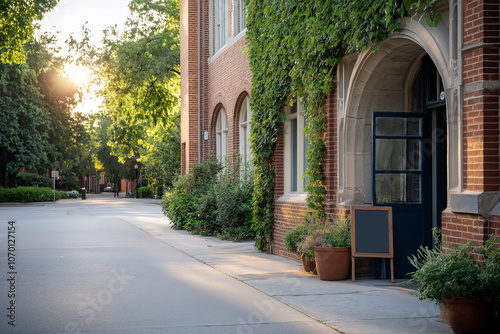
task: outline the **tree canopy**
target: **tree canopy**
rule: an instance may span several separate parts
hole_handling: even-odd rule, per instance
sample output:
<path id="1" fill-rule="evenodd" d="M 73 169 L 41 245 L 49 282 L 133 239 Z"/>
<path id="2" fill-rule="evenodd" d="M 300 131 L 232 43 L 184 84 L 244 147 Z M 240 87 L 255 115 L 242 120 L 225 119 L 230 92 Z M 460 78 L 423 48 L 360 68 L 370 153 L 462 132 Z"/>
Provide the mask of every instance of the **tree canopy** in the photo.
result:
<path id="1" fill-rule="evenodd" d="M 53 49 L 54 37 L 43 35 L 38 39 L 33 38 L 24 45 L 27 63 L 19 64 L 6 64 L 0 63 L 0 186 L 15 186 L 15 177 L 21 167 L 34 168 L 41 172 L 57 167 L 65 175 L 70 174 L 79 176 L 83 175 L 82 166 L 83 160 L 88 159 L 85 148 L 88 136 L 84 125 L 87 118 L 83 115 L 72 111 L 78 100 L 78 87 L 62 74 L 63 59 L 55 55 Z"/>
<path id="2" fill-rule="evenodd" d="M 121 163 L 133 158 L 143 163 L 150 176 L 157 180 L 158 184 L 169 183 L 180 170 L 180 130 L 179 126 L 180 96 L 180 73 L 179 0 L 132 0 L 129 5 L 132 15 L 127 21 L 124 32 L 119 31 L 114 26 L 105 31 L 104 48 L 94 62 L 98 69 L 98 75 L 102 81 L 103 87 L 100 93 L 104 98 L 105 110 L 111 120 L 108 130 L 110 153 L 118 157 Z M 93 49 L 86 49 L 86 55 L 95 55 Z M 82 45 L 73 41 L 73 47 L 83 49 Z"/>
<path id="3" fill-rule="evenodd" d="M 42 19 L 43 14 L 55 7 L 59 0 L 0 0 L 0 49 L 1 53 L 0 60 L 3 63 L 15 63 L 19 64 L 25 62 L 26 57 L 23 45 L 32 37 L 34 30 L 34 21 Z"/>

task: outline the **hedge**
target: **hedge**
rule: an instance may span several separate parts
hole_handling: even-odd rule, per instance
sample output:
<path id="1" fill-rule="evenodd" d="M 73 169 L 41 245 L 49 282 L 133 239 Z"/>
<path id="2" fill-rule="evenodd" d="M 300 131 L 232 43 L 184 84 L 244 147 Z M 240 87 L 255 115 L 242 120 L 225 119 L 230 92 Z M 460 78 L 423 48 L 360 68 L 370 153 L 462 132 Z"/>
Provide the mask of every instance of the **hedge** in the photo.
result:
<path id="1" fill-rule="evenodd" d="M 51 179 L 38 174 L 32 173 L 19 173 L 16 177 L 16 185 L 19 187 L 30 187 L 34 186 L 39 187 L 52 187 L 53 183 Z"/>
<path id="2" fill-rule="evenodd" d="M 50 201 L 54 201 L 54 192 L 51 188 L 47 187 L 18 187 L 16 188 L 0 188 L 0 202 L 31 202 Z M 55 196 L 56 200 L 63 198 L 67 198 L 68 196 L 66 192 L 56 190 Z"/>

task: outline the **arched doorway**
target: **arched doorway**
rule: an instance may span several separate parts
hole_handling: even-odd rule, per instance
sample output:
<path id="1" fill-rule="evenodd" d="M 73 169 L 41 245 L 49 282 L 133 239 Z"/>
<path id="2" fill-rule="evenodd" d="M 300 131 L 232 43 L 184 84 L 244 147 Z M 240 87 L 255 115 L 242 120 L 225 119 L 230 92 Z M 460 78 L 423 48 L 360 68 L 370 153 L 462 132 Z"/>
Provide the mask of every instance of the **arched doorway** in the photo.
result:
<path id="1" fill-rule="evenodd" d="M 351 66 L 349 77 L 341 78 L 349 84 L 341 95 L 345 102 L 344 117 L 340 117 L 340 150 L 342 166 L 339 175 L 339 198 L 341 203 L 389 206 L 393 207 L 394 265 L 396 277 L 404 277 L 413 270 L 407 259 L 408 255 L 415 254 L 420 244 L 432 246 L 432 226 L 441 227 L 441 212 L 447 207 L 447 133 L 445 89 L 438 70 L 425 50 L 412 40 L 395 38 L 380 46 L 378 54 L 357 57 Z M 374 259 L 372 265 L 374 277 L 388 277 L 389 266 L 381 259 Z"/>
<path id="2" fill-rule="evenodd" d="M 422 59 L 420 69 L 412 82 L 412 109 L 405 112 L 373 112 L 372 181 L 372 197 L 374 206 L 391 206 L 393 211 L 393 224 L 396 276 L 402 277 L 413 270 L 407 259 L 408 255 L 415 254 L 419 245 L 432 246 L 431 229 L 435 227 L 441 228 L 441 213 L 446 207 L 447 188 L 446 143 L 446 106 L 444 90 L 441 79 L 434 65 L 427 55 Z M 374 265 L 374 275 L 386 275 L 385 263 L 381 261 Z"/>

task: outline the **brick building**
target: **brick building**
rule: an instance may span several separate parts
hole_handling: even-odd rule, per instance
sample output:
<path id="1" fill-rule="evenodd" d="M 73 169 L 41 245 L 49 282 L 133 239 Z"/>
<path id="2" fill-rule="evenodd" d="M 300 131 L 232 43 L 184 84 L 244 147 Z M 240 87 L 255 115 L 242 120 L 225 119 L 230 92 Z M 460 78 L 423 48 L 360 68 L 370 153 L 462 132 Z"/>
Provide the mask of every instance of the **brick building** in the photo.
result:
<path id="1" fill-rule="evenodd" d="M 326 107 L 328 115 L 327 156 L 324 168 L 327 189 L 326 212 L 333 215 L 348 214 L 352 205 L 374 205 L 393 206 L 396 276 L 403 276 L 411 270 L 406 257 L 421 244 L 431 244 L 431 227 L 441 227 L 450 247 L 470 239 L 481 245 L 490 233 L 500 235 L 499 114 L 500 79 L 500 33 L 499 20 L 500 6 L 497 0 L 443 0 L 436 2 L 443 16 L 436 27 L 429 27 L 425 21 L 405 17 L 400 20 L 401 29 L 379 45 L 378 53 L 363 52 L 346 55 L 337 70 L 337 88 L 327 96 Z M 244 49 L 246 35 L 243 0 L 181 0 L 181 120 L 182 172 L 186 174 L 190 165 L 203 160 L 213 151 L 221 158 L 238 151 L 247 159 L 251 159 L 248 142 L 250 111 L 248 102 L 251 94 L 251 73 Z M 273 252 L 286 257 L 297 258 L 283 248 L 283 235 L 300 220 L 306 209 L 303 173 L 306 167 L 307 140 L 303 139 L 304 116 L 299 102 L 293 108 L 285 107 L 287 118 L 280 133 L 280 139 L 275 155 L 276 176 L 275 185 L 275 228 Z M 380 264 L 374 263 L 374 273 Z"/>

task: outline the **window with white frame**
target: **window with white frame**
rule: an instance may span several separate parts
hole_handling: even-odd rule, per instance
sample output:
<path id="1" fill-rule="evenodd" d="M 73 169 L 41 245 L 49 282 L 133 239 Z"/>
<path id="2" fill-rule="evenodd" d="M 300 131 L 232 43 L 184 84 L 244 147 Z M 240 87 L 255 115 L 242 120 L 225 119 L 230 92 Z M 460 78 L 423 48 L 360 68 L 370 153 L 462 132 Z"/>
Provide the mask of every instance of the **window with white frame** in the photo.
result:
<path id="1" fill-rule="evenodd" d="M 240 140 L 239 144 L 240 150 L 240 154 L 242 159 L 242 163 L 246 164 L 252 161 L 252 154 L 250 148 L 250 141 L 252 112 L 250 108 L 250 97 L 246 96 L 242 104 L 240 114 L 240 123 L 239 136 Z"/>
<path id="2" fill-rule="evenodd" d="M 307 178 L 305 175 L 307 168 L 307 157 L 306 153 L 308 149 L 308 142 L 304 130 L 307 120 L 304 111 L 304 107 L 300 100 L 294 100 L 294 104 L 290 102 L 285 108 L 286 116 L 284 139 L 285 143 L 284 161 L 285 193 L 298 193 L 296 194 L 306 193 L 305 187 L 307 183 Z"/>
<path id="3" fill-rule="evenodd" d="M 234 30 L 233 28 L 234 35 L 236 35 L 240 33 L 246 26 L 246 13 L 245 0 L 234 0 L 233 18 L 233 22 Z"/>
<path id="4" fill-rule="evenodd" d="M 224 161 L 228 154 L 228 136 L 227 117 L 226 110 L 222 107 L 219 111 L 216 123 L 216 153 L 217 157 L 220 161 Z"/>
<path id="5" fill-rule="evenodd" d="M 215 53 L 220 49 L 226 44 L 227 40 L 227 27 L 228 5 L 228 0 L 214 0 L 214 15 L 215 23 L 214 27 L 215 33 L 214 31 L 215 39 Z"/>

